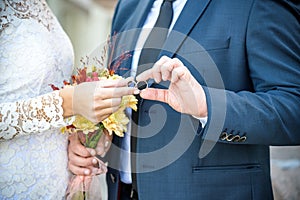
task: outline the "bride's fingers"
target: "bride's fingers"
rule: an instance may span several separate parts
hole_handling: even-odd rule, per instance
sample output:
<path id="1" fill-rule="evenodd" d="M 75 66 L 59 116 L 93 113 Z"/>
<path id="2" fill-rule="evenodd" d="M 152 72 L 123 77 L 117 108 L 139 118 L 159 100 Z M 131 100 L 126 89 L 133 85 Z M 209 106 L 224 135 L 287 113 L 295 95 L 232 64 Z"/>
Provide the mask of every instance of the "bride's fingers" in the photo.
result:
<path id="1" fill-rule="evenodd" d="M 71 151 L 69 151 L 69 162 L 71 165 L 85 167 L 89 166 L 93 166 L 93 165 L 97 164 L 97 160 L 92 156 L 91 157 L 90 153 L 88 157 L 82 157 L 82 156 L 75 153 Z M 94 151 L 94 156 L 96 153 L 94 149 Z"/>
<path id="2" fill-rule="evenodd" d="M 68 146 L 68 150 L 69 154 L 72 153 L 76 155 L 78 155 L 82 157 L 87 157 L 91 156 L 90 152 L 81 144 L 78 138 L 77 134 L 73 133 L 69 136 L 69 142 L 70 142 Z"/>
<path id="3" fill-rule="evenodd" d="M 99 156 L 104 157 L 109 149 L 111 145 L 112 137 L 105 129 L 104 132 L 104 133 L 101 137 L 97 145 L 96 149 L 97 155 L 101 155 Z"/>
<path id="4" fill-rule="evenodd" d="M 123 87 L 105 88 L 100 88 L 95 90 L 94 95 L 94 99 L 97 100 L 101 100 L 115 98 L 120 98 L 124 96 L 129 95 L 135 94 L 136 90 L 136 88 L 131 87 L 127 87 L 127 85 Z"/>
<path id="5" fill-rule="evenodd" d="M 69 153 L 69 159 L 68 166 L 71 172 L 78 175 L 89 175 L 92 171 L 92 169 L 96 167 L 98 169 L 100 165 L 99 166 L 99 161 L 96 157 L 92 157 L 84 158 L 72 153 Z M 100 163 L 103 164 L 105 163 Z"/>
<path id="6" fill-rule="evenodd" d="M 94 175 L 104 173 L 108 172 L 107 171 L 107 163 L 106 165 L 103 161 L 96 157 L 93 158 L 97 159 L 98 162 L 96 166 L 95 164 L 95 167 L 91 169 L 92 174 Z"/>
<path id="7" fill-rule="evenodd" d="M 121 78 L 123 79 L 118 79 L 112 80 L 108 79 L 97 81 L 97 88 L 103 88 L 118 87 L 122 87 L 127 86 L 128 82 L 133 80 L 133 77 L 130 77 L 125 79 Z"/>
<path id="8" fill-rule="evenodd" d="M 120 105 L 122 101 L 122 98 L 118 97 L 117 98 L 113 98 L 95 101 L 94 104 L 95 109 L 100 109 L 98 110 L 112 107 L 116 107 Z"/>
<path id="9" fill-rule="evenodd" d="M 69 163 L 68 166 L 68 168 L 73 174 L 78 175 L 89 175 L 91 174 L 91 170 L 87 168 L 83 168 L 75 165 L 73 165 Z"/>
<path id="10" fill-rule="evenodd" d="M 119 105 L 117 106 L 106 108 L 98 109 L 95 111 L 95 115 L 97 119 L 98 122 L 100 122 L 107 118 L 113 113 L 115 112 L 120 108 Z"/>

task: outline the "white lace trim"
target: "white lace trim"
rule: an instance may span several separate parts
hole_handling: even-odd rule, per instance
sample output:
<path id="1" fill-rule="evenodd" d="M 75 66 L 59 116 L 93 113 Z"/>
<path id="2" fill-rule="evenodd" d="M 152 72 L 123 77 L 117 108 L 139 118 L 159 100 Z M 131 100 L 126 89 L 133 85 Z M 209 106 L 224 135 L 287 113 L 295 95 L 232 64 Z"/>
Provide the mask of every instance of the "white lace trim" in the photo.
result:
<path id="1" fill-rule="evenodd" d="M 59 90 L 51 93 L 34 98 L 28 100 L 11 103 L 6 103 L 0 104 L 0 140 L 6 140 L 10 139 L 24 135 L 41 132 L 49 129 L 52 127 L 60 127 L 65 125 L 63 117 L 62 99 L 59 95 Z"/>
<path id="2" fill-rule="evenodd" d="M 20 23 L 18 19 L 33 19 L 40 23 L 50 31 L 52 29 L 53 25 L 53 17 L 50 11 L 47 6 L 46 2 L 43 0 L 2 0 L 2 2 L 0 2 L 0 33 L 5 29 L 11 24 L 16 25 L 16 23 Z"/>

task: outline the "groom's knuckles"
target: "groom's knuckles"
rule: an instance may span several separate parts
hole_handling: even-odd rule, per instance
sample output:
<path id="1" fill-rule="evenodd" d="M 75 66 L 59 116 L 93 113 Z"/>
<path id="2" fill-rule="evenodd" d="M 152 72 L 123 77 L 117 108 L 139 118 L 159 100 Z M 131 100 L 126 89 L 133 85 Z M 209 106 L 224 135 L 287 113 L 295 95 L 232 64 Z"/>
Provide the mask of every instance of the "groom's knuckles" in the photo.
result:
<path id="1" fill-rule="evenodd" d="M 145 81 L 149 79 L 153 78 L 153 74 L 151 73 L 153 73 L 153 69 L 148 69 L 150 70 L 147 70 L 138 75 L 136 78 L 137 81 Z"/>
<path id="2" fill-rule="evenodd" d="M 183 66 L 183 65 L 182 61 L 177 58 L 173 58 L 172 61 L 173 59 L 175 66 L 174 64 L 174 68 L 181 66 Z"/>
<path id="3" fill-rule="evenodd" d="M 185 67 L 177 67 L 179 68 L 175 68 L 172 72 L 172 76 L 171 81 L 172 83 L 176 83 L 177 81 L 183 77 L 188 78 L 186 75 L 187 75 L 187 72 Z"/>

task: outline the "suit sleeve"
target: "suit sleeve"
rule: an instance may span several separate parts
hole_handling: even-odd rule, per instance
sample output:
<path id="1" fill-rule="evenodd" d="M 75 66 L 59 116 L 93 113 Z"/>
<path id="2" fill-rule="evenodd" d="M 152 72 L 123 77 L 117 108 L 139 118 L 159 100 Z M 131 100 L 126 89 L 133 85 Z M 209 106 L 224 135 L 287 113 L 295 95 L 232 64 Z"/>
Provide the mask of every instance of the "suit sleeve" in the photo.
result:
<path id="1" fill-rule="evenodd" d="M 246 43 L 246 50 L 249 72 L 254 90 L 253 92 L 247 91 L 234 92 L 230 91 L 210 88 L 204 88 L 207 95 L 209 116 L 208 123 L 202 131 L 204 137 L 209 137 L 209 129 L 215 124 L 222 124 L 222 132 L 218 140 L 225 143 L 244 144 L 281 145 L 300 145 L 300 25 L 299 21 L 300 17 L 300 5 L 294 1 L 279 0 L 281 1 L 264 0 L 262 1 L 258 0 L 254 2 L 247 26 Z M 219 116 L 221 115 L 225 116 L 223 121 L 213 116 Z M 224 93 L 225 99 L 220 97 Z M 223 108 L 219 105 L 225 105 Z"/>

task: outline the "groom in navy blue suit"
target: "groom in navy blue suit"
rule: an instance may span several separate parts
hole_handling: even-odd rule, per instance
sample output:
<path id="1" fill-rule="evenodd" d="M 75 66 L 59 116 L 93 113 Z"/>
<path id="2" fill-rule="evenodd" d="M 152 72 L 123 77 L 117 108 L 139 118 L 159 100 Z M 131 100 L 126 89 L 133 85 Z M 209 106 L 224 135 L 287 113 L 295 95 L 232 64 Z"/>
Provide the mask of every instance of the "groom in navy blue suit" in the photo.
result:
<path id="1" fill-rule="evenodd" d="M 300 145 L 300 43 L 299 4 L 295 1 L 275 0 L 178 0 L 173 3 L 173 19 L 168 36 L 157 59 L 164 55 L 173 58 L 178 58 L 191 73 L 203 90 L 205 98 L 194 102 L 205 102 L 206 114 L 197 116 L 185 110 L 178 112 L 166 103 L 141 99 L 138 110 L 138 126 L 131 134 L 131 140 L 114 137 L 114 143 L 123 148 L 125 143 L 131 142 L 130 169 L 116 167 L 118 162 L 112 161 L 107 177 L 109 189 L 109 199 L 204 199 L 273 199 L 270 174 L 269 145 Z M 133 56 L 123 65 L 132 69 L 138 62 L 137 43 L 142 37 L 140 28 L 153 27 L 163 0 L 120 0 L 115 11 L 112 27 L 112 33 L 122 33 L 119 43 L 123 50 L 133 51 Z M 157 83 L 153 80 L 148 80 L 149 87 L 159 89 L 168 89 L 170 82 L 164 81 Z M 113 148 L 110 154 L 115 161 L 118 157 Z M 124 159 L 129 157 L 120 157 L 121 166 Z"/>

